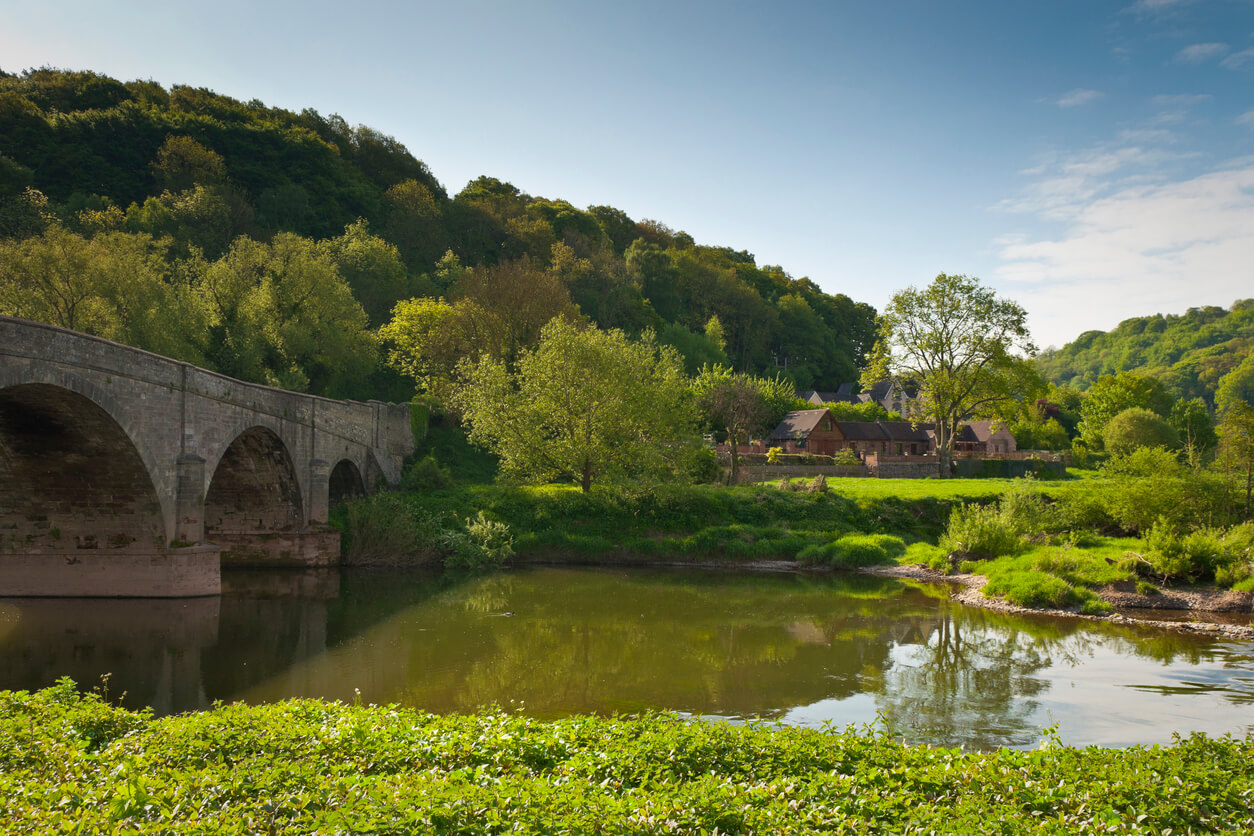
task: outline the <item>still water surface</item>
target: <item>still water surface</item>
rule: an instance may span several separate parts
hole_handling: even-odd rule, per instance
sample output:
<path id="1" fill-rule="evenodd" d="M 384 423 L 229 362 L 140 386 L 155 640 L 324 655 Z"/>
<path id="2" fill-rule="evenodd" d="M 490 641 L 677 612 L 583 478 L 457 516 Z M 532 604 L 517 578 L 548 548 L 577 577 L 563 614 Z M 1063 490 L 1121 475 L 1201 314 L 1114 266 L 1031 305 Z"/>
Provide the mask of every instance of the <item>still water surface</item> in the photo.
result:
<path id="1" fill-rule="evenodd" d="M 110 694 L 163 713 L 205 708 L 215 700 L 261 702 L 300 696 L 404 704 L 437 712 L 466 711 L 493 703 L 540 717 L 666 709 L 702 717 L 767 720 L 809 726 L 880 723 L 911 742 L 989 747 L 1037 745 L 1043 728 L 1056 725 L 1063 742 L 1113 746 L 1170 741 L 1173 733 L 1245 734 L 1254 730 L 1254 646 L 1135 627 L 993 613 L 950 603 L 946 589 L 878 578 L 677 570 L 534 568 L 459 579 L 362 571 L 224 573 L 224 594 L 219 598 L 177 601 L 0 599 L 0 688 L 38 688 L 66 674 L 88 688 L 108 672 Z"/>

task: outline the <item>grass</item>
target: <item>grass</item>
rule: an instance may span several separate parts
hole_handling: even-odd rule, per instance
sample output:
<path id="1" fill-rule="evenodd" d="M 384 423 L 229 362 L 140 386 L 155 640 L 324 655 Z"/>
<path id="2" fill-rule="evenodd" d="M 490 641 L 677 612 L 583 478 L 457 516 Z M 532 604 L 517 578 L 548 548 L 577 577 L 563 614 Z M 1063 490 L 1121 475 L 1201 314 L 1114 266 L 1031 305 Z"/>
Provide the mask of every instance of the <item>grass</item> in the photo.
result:
<path id="1" fill-rule="evenodd" d="M 497 711 L 443 717 L 395 707 L 351 706 L 306 699 L 262 706 L 220 705 L 206 712 L 162 718 L 120 710 L 64 681 L 39 693 L 0 692 L 0 801 L 6 833 L 447 833 L 451 834 L 546 833 L 979 833 L 1171 832 L 1248 833 L 1254 826 L 1254 740 L 1189 736 L 1171 745 L 1110 750 L 1061 746 L 1047 735 L 1039 750 L 979 752 L 901 744 L 883 732 L 692 723 L 671 715 L 605 718 L 577 717 L 545 722 Z"/>

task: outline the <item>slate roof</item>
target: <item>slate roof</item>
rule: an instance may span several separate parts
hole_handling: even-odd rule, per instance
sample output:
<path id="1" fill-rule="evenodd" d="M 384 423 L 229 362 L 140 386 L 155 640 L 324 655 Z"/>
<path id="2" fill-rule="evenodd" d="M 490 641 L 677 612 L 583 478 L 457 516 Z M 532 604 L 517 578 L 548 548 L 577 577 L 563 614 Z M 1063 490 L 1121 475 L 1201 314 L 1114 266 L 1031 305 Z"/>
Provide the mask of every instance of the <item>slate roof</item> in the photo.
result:
<path id="1" fill-rule="evenodd" d="M 868 422 L 836 421 L 837 425 L 847 440 L 854 441 L 885 441 L 888 437 L 878 422 Z"/>
<path id="2" fill-rule="evenodd" d="M 897 442 L 916 442 L 929 443 L 931 426 L 923 424 L 915 425 L 910 422 L 891 422 L 881 421 L 877 423 L 883 428 L 888 439 Z"/>
<path id="3" fill-rule="evenodd" d="M 805 438 L 816 428 L 821 420 L 829 415 L 828 409 L 812 409 L 810 410 L 800 410 L 789 412 L 771 433 L 769 440 L 790 440 L 795 439 L 799 436 Z"/>
<path id="4" fill-rule="evenodd" d="M 959 433 L 957 440 L 985 443 L 994 437 L 1005 438 L 1010 434 L 1005 422 L 989 420 L 971 421 L 964 423 Z M 997 429 L 992 429 L 996 423 Z"/>

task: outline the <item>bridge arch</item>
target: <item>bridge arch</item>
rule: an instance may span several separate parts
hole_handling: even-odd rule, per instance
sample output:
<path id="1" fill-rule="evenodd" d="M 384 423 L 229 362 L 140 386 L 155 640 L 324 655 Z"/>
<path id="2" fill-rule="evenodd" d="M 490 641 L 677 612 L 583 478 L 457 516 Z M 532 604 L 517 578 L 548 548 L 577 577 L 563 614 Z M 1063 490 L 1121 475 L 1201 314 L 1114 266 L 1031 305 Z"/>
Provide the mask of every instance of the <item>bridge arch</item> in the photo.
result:
<path id="1" fill-rule="evenodd" d="M 329 477 L 329 507 L 335 507 L 355 498 L 364 496 L 366 492 L 366 484 L 363 478 L 361 470 L 355 461 L 349 458 L 343 458 L 331 470 Z"/>
<path id="2" fill-rule="evenodd" d="M 0 379 L 0 551 L 35 553 L 80 553 L 84 550 L 136 547 L 143 550 L 162 549 L 168 541 L 167 519 L 150 456 L 145 456 L 142 441 L 125 427 L 125 414 L 107 395 L 71 376 L 59 375 L 50 383 L 29 371 L 24 375 L 4 374 Z"/>
<path id="3" fill-rule="evenodd" d="M 302 528 L 305 517 L 300 481 L 288 447 L 275 431 L 263 425 L 254 425 L 237 434 L 221 453 L 213 467 L 205 495 L 204 512 L 205 538 L 211 541 L 221 541 L 224 535 L 289 531 Z"/>

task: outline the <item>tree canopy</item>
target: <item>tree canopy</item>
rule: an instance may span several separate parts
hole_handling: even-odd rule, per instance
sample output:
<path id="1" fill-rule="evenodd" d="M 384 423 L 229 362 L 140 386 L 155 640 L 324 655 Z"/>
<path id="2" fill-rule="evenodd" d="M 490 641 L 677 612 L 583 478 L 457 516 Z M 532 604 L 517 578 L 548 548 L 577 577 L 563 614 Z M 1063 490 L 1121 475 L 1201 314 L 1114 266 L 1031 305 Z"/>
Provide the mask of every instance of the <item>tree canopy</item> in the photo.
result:
<path id="1" fill-rule="evenodd" d="M 879 320 L 879 336 L 872 359 L 861 379 L 865 389 L 887 376 L 917 384 L 924 417 L 935 423 L 940 475 L 948 475 L 955 434 L 960 422 L 1006 403 L 1023 402 L 1044 386 L 1023 356 L 1036 352 L 1026 325 L 1026 311 L 1016 303 L 999 297 L 974 277 L 940 274 L 925 289 L 910 287 L 895 294 Z"/>
<path id="2" fill-rule="evenodd" d="M 462 361 L 453 400 L 470 429 L 470 439 L 500 455 L 503 475 L 542 481 L 569 479 L 588 492 L 595 481 L 654 475 L 676 471 L 687 448 L 696 441 L 694 408 L 677 351 L 655 343 L 649 335 L 636 342 L 621 331 L 578 326 L 556 317 L 543 328 L 537 347 L 522 351 L 515 370 L 501 360 L 488 355 Z"/>

